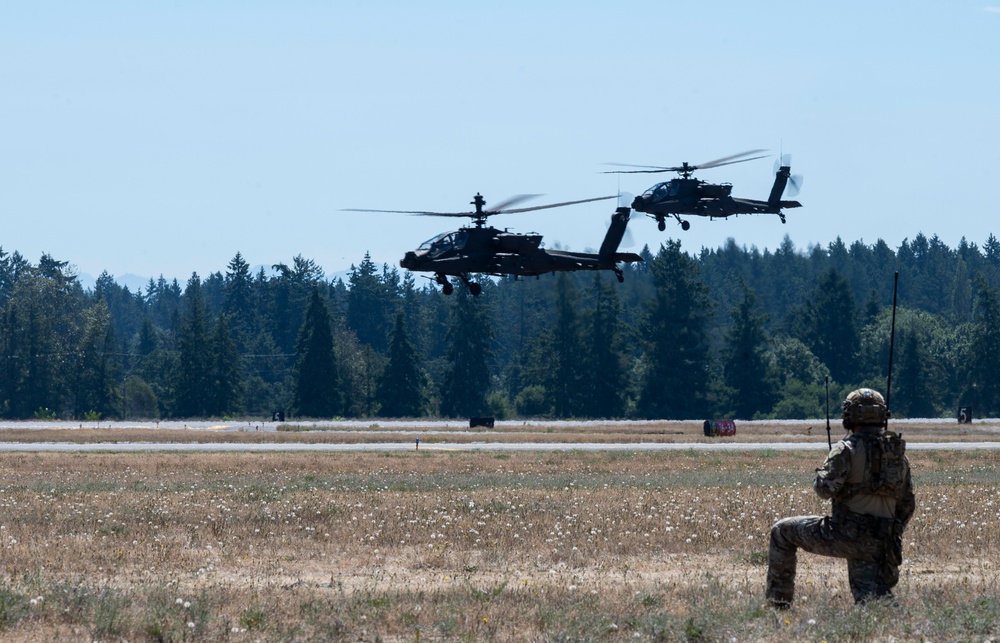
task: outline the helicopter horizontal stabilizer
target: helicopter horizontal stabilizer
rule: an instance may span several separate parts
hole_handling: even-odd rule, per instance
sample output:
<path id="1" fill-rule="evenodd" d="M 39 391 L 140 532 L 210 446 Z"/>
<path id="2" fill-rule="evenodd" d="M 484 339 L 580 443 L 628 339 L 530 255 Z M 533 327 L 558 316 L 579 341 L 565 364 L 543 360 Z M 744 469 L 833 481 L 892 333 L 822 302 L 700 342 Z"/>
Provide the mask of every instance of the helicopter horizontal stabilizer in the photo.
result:
<path id="1" fill-rule="evenodd" d="M 630 252 L 625 253 L 615 253 L 614 258 L 616 263 L 641 263 L 645 261 L 640 255 Z"/>

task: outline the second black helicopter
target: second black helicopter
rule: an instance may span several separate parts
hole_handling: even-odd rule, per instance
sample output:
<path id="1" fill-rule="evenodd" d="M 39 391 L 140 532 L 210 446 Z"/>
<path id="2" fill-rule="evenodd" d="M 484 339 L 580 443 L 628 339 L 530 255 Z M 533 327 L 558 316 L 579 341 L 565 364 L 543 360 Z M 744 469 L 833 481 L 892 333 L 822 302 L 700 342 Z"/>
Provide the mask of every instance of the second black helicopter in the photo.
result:
<path id="1" fill-rule="evenodd" d="M 786 219 L 782 209 L 801 207 L 801 202 L 781 199 L 787 187 L 794 197 L 801 185 L 801 177 L 791 175 L 789 156 L 783 156 L 775 170 L 775 180 L 767 200 L 761 200 L 733 197 L 731 183 L 712 184 L 693 177 L 693 171 L 700 169 L 706 169 L 763 158 L 765 155 L 751 156 L 766 150 L 751 150 L 746 152 L 694 165 L 685 162 L 681 165 L 671 167 L 611 164 L 644 169 L 609 171 L 619 174 L 677 172 L 680 177 L 654 185 L 632 201 L 632 208 L 657 220 L 659 230 L 664 231 L 666 217 L 673 216 L 685 231 L 690 228 L 690 222 L 680 217 L 685 215 L 721 218 L 742 214 L 776 214 L 783 224 Z"/>

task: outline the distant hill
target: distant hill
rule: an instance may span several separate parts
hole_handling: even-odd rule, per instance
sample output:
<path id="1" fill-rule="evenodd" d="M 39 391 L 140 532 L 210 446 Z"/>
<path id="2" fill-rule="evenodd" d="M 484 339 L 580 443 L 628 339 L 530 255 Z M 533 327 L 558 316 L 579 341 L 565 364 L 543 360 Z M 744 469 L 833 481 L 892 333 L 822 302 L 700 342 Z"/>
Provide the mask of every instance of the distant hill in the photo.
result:
<path id="1" fill-rule="evenodd" d="M 115 282 L 120 286 L 127 287 L 132 294 L 138 291 L 144 292 L 150 278 L 129 273 L 120 276 L 112 275 Z M 76 277 L 84 290 L 92 290 L 96 283 L 96 278 L 88 273 L 78 273 Z M 342 279 L 346 285 L 351 271 L 347 269 L 326 275 L 326 279 L 332 282 L 336 278 Z M 257 264 L 251 268 L 251 275 L 256 276 L 260 269 L 264 269 L 266 275 L 271 276 L 275 274 L 271 267 Z M 187 280 L 187 277 L 177 279 L 183 288 Z M 174 277 L 166 277 L 168 282 L 172 281 Z M 159 279 L 159 275 L 153 277 L 155 282 Z M 203 280 L 207 275 L 201 275 Z"/>
<path id="2" fill-rule="evenodd" d="M 149 277 L 144 277 L 133 274 L 126 274 L 119 276 L 112 275 L 115 282 L 119 285 L 128 288 L 130 292 L 144 291 L 149 281 Z M 96 277 L 86 273 L 77 273 L 77 279 L 84 290 L 92 290 L 96 283 Z"/>

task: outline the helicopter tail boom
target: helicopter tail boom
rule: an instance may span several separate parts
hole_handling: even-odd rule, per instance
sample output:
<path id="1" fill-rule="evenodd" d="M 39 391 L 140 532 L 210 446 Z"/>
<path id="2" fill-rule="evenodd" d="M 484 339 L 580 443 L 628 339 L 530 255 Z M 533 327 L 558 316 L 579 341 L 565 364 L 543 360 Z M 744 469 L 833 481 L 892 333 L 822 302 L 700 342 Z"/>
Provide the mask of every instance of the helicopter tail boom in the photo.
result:
<path id="1" fill-rule="evenodd" d="M 775 180 L 768 198 L 768 203 L 775 206 L 779 204 L 788 182 L 790 175 L 790 166 L 782 165 L 775 174 Z"/>
<path id="2" fill-rule="evenodd" d="M 626 207 L 619 207 L 612 216 L 611 222 L 604 240 L 599 250 L 599 256 L 602 258 L 614 258 L 625 234 L 626 229 L 630 216 L 630 208 Z"/>

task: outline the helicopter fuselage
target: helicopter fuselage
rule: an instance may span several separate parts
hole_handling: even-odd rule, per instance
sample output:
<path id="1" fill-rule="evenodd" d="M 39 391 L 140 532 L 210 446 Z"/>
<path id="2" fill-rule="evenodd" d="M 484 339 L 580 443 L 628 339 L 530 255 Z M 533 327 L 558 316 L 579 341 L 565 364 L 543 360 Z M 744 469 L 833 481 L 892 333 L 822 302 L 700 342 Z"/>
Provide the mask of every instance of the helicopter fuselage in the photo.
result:
<path id="1" fill-rule="evenodd" d="M 621 278 L 619 263 L 641 262 L 643 258 L 633 253 L 618 253 L 617 249 L 629 218 L 628 208 L 620 208 L 612 218 L 612 225 L 599 254 L 549 250 L 542 248 L 542 236 L 536 233 L 518 234 L 488 226 L 465 227 L 435 236 L 414 250 L 407 252 L 400 262 L 400 266 L 409 270 L 436 273 L 438 283 L 444 284 L 447 276 L 455 276 L 468 283 L 472 273 L 492 275 L 536 276 L 551 272 L 585 270 L 612 270 Z"/>
<path id="2" fill-rule="evenodd" d="M 408 252 L 400 262 L 401 267 L 414 271 L 432 272 L 455 276 L 476 273 L 498 276 L 503 275 L 536 276 L 550 272 L 580 270 L 614 270 L 618 262 L 634 260 L 632 253 L 618 253 L 605 257 L 598 254 L 541 249 L 541 235 L 512 233 L 491 227 L 474 227 L 441 234 L 421 245 L 417 250 Z"/>

